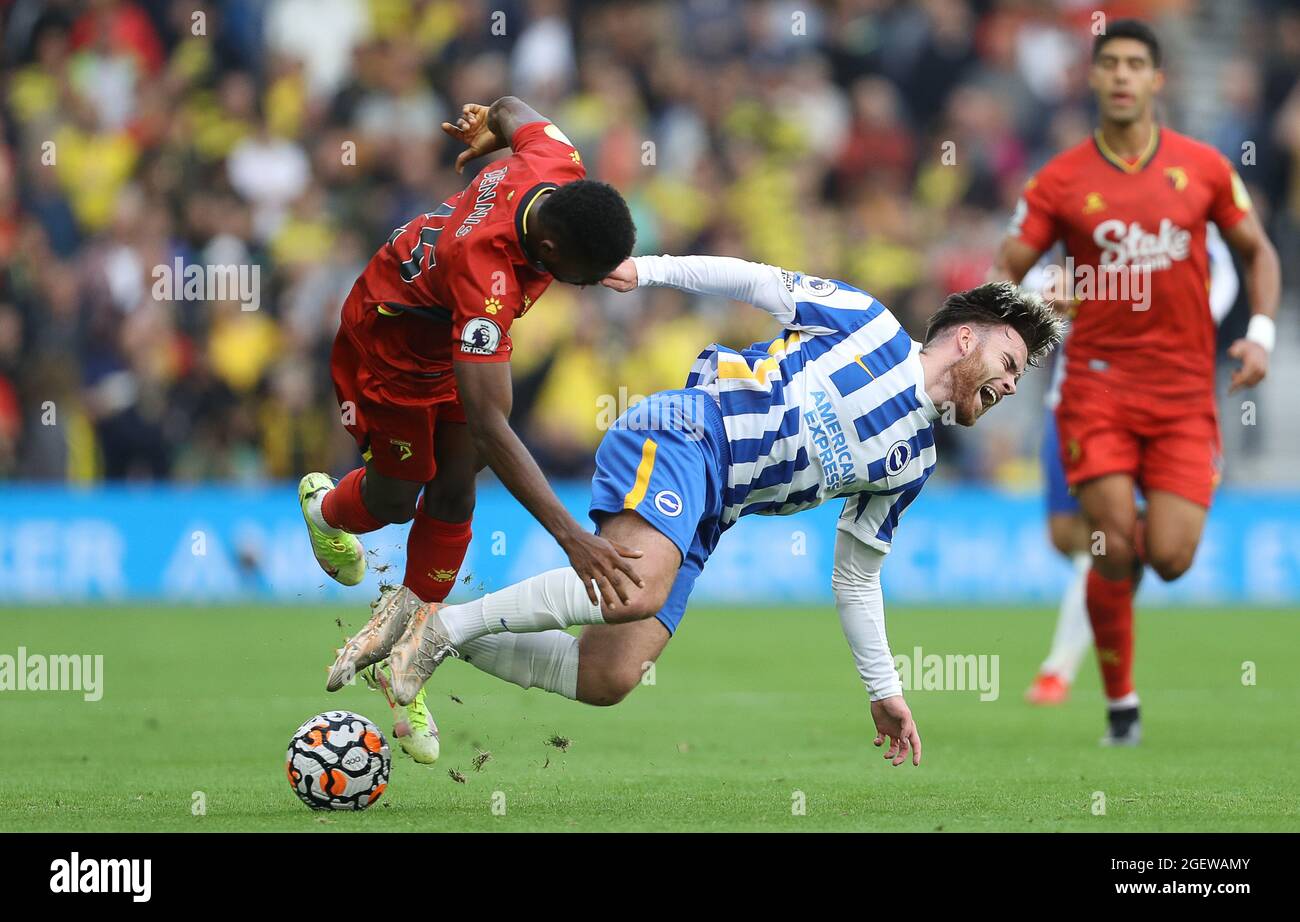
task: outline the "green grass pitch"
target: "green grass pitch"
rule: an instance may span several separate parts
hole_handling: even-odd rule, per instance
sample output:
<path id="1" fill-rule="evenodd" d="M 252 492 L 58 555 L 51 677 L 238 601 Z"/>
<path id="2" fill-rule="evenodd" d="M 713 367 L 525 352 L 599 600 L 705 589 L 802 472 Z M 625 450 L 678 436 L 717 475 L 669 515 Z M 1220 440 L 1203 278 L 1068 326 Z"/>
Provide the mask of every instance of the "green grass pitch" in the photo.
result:
<path id="1" fill-rule="evenodd" d="M 335 618 L 361 623 L 355 607 L 0 609 L 0 652 L 103 654 L 104 698 L 92 704 L 73 692 L 0 691 L 5 754 L 0 791 L 0 830 L 476 830 L 1038 831 L 1300 830 L 1299 613 L 1292 611 L 1147 611 L 1139 613 L 1138 668 L 1146 741 L 1138 750 L 1101 750 L 1101 699 L 1091 659 L 1067 706 L 1033 710 L 1021 698 L 1050 637 L 1053 614 L 1045 610 L 890 609 L 890 633 L 895 653 L 998 654 L 1000 696 L 984 703 L 975 692 L 923 691 L 908 694 L 924 743 L 924 765 L 891 768 L 872 746 L 868 707 L 832 608 L 789 610 L 694 609 L 656 667 L 653 680 L 615 708 L 597 709 L 504 684 L 461 663 L 447 663 L 431 682 L 431 700 L 442 730 L 443 758 L 433 768 L 416 765 L 394 748 L 393 780 L 379 804 L 362 814 L 313 813 L 289 790 L 282 767 L 290 733 L 306 718 L 327 708 L 352 708 L 391 728 L 384 699 L 361 686 L 324 693 L 325 667 L 341 637 Z M 479 772 L 471 764 L 479 749 L 492 754 Z M 572 740 L 566 752 L 547 744 L 554 735 Z M 1243 684 L 1245 663 L 1254 663 L 1255 684 Z M 1105 814 L 1095 815 L 1096 791 L 1105 795 Z M 195 816 L 196 791 L 206 810 Z M 800 791 L 807 811 L 795 815 Z"/>

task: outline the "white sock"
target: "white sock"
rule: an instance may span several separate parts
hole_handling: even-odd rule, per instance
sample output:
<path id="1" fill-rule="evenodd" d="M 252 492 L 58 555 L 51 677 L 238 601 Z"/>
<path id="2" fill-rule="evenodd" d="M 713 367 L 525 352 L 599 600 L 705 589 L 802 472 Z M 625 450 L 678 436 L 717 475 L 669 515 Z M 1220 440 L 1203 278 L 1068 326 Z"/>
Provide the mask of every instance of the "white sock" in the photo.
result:
<path id="1" fill-rule="evenodd" d="M 459 651 L 467 662 L 480 670 L 526 689 L 538 687 L 575 701 L 578 673 L 579 639 L 559 629 L 527 634 L 498 633 L 485 636 L 459 644 Z"/>
<path id="2" fill-rule="evenodd" d="M 1081 661 L 1092 644 L 1092 632 L 1086 605 L 1086 582 L 1091 563 L 1089 554 L 1082 552 L 1073 556 L 1074 573 L 1061 601 L 1052 643 L 1047 659 L 1042 664 L 1041 671 L 1059 676 L 1069 683 L 1073 683 Z"/>
<path id="3" fill-rule="evenodd" d="M 1138 707 L 1140 702 L 1136 690 L 1118 699 L 1108 699 L 1108 709 L 1115 710 Z"/>
<path id="4" fill-rule="evenodd" d="M 331 525 L 324 519 L 322 509 L 323 498 L 330 491 L 320 490 L 308 498 L 307 513 L 313 524 L 327 535 L 334 536 L 341 534 L 342 530 Z"/>
<path id="5" fill-rule="evenodd" d="M 438 616 L 453 644 L 459 648 L 467 642 L 486 635 L 504 632 L 529 633 L 559 629 L 577 625 L 605 623 L 599 606 L 592 604 L 578 575 L 570 568 L 557 568 L 487 595 L 473 602 L 445 607 L 439 610 Z"/>

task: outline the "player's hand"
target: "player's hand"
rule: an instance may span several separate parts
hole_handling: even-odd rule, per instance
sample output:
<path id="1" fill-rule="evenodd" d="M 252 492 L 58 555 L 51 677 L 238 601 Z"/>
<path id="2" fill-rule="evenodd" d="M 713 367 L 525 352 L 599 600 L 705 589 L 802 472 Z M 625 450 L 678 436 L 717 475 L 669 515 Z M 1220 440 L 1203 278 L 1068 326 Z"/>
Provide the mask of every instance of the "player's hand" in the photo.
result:
<path id="1" fill-rule="evenodd" d="M 580 530 L 560 542 L 569 558 L 570 563 L 581 579 L 592 604 L 600 605 L 602 601 L 611 608 L 628 603 L 631 592 L 630 586 L 643 587 L 644 582 L 628 561 L 642 556 L 642 552 L 624 547 L 592 533 Z"/>
<path id="2" fill-rule="evenodd" d="M 1229 390 L 1230 394 L 1240 389 L 1253 387 L 1263 380 L 1268 371 L 1269 355 L 1266 349 L 1260 344 L 1245 338 L 1240 338 L 1235 341 L 1228 350 L 1228 356 L 1241 362 L 1241 366 L 1233 372 Z"/>
<path id="3" fill-rule="evenodd" d="M 505 143 L 488 126 L 488 115 L 489 107 L 479 104 L 465 104 L 455 123 L 443 122 L 442 127 L 447 134 L 464 143 L 468 148 L 457 157 L 455 165 L 457 173 L 463 172 L 464 166 L 476 158 L 504 147 Z"/>
<path id="4" fill-rule="evenodd" d="M 620 292 L 628 292 L 638 287 L 638 274 L 634 260 L 630 257 L 625 259 L 607 276 L 601 280 L 601 285 Z"/>
<path id="5" fill-rule="evenodd" d="M 878 733 L 873 742 L 876 747 L 882 746 L 888 737 L 890 744 L 883 757 L 895 766 L 902 765 L 910 748 L 913 766 L 920 766 L 922 749 L 921 741 L 909 708 L 901 694 L 871 702 L 871 712 Z"/>

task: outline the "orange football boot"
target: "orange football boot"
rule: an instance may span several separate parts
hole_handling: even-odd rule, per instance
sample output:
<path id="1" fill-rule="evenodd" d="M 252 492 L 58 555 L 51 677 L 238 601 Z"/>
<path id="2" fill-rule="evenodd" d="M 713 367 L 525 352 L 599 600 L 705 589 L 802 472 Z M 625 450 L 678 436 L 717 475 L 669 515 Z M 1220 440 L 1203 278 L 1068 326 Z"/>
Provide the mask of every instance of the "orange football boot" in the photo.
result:
<path id="1" fill-rule="evenodd" d="M 1026 701 L 1031 704 L 1041 706 L 1052 706 L 1062 704 L 1069 698 L 1069 683 L 1059 676 L 1051 673 L 1039 673 L 1030 687 L 1025 694 Z"/>

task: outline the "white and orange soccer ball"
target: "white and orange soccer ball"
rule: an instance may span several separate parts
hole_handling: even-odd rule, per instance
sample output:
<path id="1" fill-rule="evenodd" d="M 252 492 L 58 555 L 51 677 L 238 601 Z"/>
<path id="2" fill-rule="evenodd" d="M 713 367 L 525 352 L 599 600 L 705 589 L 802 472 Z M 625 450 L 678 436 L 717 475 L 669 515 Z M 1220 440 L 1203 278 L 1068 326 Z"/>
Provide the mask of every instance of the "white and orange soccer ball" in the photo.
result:
<path id="1" fill-rule="evenodd" d="M 295 793 L 308 807 L 318 810 L 363 810 L 377 801 L 386 788 L 391 768 L 390 750 L 384 735 L 375 724 L 363 716 L 351 711 L 335 710 L 319 714 L 304 722 L 293 735 L 287 752 L 286 773 Z"/>

